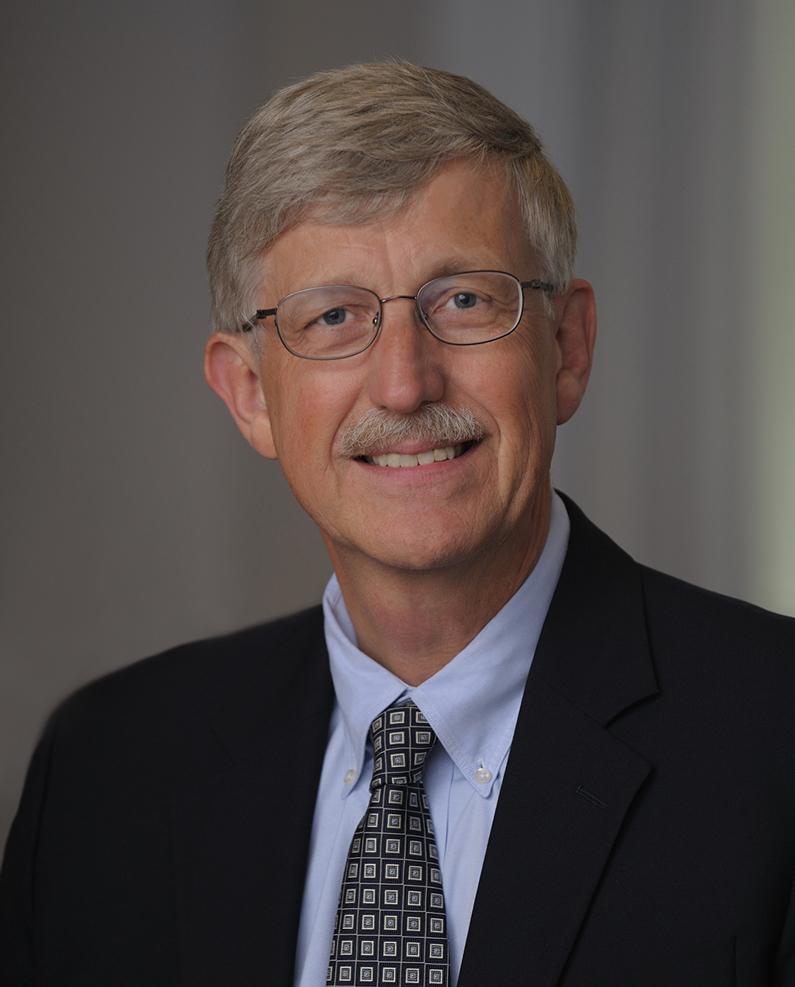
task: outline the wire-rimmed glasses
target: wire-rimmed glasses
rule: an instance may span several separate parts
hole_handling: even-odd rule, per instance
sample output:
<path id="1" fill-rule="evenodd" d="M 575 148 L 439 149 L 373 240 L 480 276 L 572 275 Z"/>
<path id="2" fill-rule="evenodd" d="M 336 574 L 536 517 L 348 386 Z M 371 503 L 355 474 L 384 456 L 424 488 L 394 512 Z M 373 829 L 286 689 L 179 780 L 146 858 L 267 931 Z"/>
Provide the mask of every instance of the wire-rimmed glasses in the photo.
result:
<path id="1" fill-rule="evenodd" d="M 357 355 L 369 347 L 376 339 L 382 323 L 384 303 L 397 299 L 415 300 L 418 317 L 431 334 L 444 343 L 461 346 L 477 345 L 504 337 L 515 330 L 522 318 L 524 307 L 524 288 L 554 293 L 554 286 L 538 279 L 523 281 L 508 273 L 499 271 L 472 271 L 433 279 L 422 286 L 415 296 L 399 295 L 382 298 L 369 289 L 354 286 L 336 285 L 309 288 L 294 292 L 281 299 L 275 308 L 258 310 L 252 318 L 240 328 L 248 332 L 260 321 L 273 315 L 280 340 L 294 356 L 316 360 L 336 360 Z"/>

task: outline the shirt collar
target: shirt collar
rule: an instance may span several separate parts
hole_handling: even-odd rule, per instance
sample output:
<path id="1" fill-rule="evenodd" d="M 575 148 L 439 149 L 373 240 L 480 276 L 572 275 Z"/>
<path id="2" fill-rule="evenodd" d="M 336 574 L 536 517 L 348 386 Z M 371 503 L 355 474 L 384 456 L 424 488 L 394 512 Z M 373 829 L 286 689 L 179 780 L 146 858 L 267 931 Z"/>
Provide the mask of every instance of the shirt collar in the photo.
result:
<path id="1" fill-rule="evenodd" d="M 345 729 L 347 761 L 356 773 L 343 794 L 352 790 L 364 764 L 366 739 L 372 719 L 397 700 L 412 698 L 430 723 L 451 759 L 480 796 L 488 796 L 509 751 L 527 676 L 545 617 L 565 558 L 569 533 L 569 519 L 562 501 L 553 492 L 549 532 L 542 552 L 534 568 L 515 594 L 467 646 L 439 672 L 414 689 L 357 649 L 355 630 L 346 609 L 336 575 L 330 579 L 323 597 L 325 631 L 336 698 Z M 486 769 L 488 780 L 482 770 L 476 779 L 478 767 Z"/>

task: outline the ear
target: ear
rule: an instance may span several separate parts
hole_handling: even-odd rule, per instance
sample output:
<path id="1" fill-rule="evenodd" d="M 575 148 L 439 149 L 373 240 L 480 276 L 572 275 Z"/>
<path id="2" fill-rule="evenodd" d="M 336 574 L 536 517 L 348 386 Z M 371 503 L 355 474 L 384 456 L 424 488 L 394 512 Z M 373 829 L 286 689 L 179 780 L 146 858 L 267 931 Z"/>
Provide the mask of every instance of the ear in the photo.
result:
<path id="1" fill-rule="evenodd" d="M 569 420 L 577 409 L 585 392 L 591 369 L 596 332 L 596 311 L 594 294 L 591 284 L 581 279 L 574 279 L 565 294 L 557 300 L 558 322 L 556 333 L 556 341 L 558 353 L 558 366 L 556 382 L 557 404 L 557 421 L 559 425 Z"/>
<path id="2" fill-rule="evenodd" d="M 207 342 L 204 358 L 204 371 L 207 382 L 214 392 L 224 401 L 243 435 L 256 451 L 265 458 L 278 459 L 273 440 L 270 418 L 266 405 L 261 384 L 259 364 L 251 350 L 247 340 L 238 335 L 223 333 L 214 333 Z"/>

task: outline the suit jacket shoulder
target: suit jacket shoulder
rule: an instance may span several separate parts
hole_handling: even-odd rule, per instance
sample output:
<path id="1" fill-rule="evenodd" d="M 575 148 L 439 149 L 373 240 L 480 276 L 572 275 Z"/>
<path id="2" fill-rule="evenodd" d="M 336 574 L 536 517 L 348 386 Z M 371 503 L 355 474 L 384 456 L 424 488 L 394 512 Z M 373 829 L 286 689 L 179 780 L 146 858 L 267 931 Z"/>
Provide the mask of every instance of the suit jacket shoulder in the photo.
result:
<path id="1" fill-rule="evenodd" d="M 53 727 L 60 741 L 90 745 L 96 757 L 128 757 L 140 763 L 150 785 L 154 773 L 179 779 L 193 762 L 207 770 L 206 758 L 239 744 L 258 744 L 257 729 L 264 738 L 274 711 L 293 701 L 307 711 L 327 701 L 329 684 L 321 607 L 315 608 L 226 635 L 188 643 L 135 663 L 87 684 L 63 703 L 53 716 Z M 152 752 L 158 767 L 145 762 L 147 752 Z M 234 710 L 231 724 L 225 714 L 227 709 Z"/>
<path id="2" fill-rule="evenodd" d="M 273 953 L 275 983 L 289 983 L 293 954 L 284 944 L 294 940 L 315 795 L 333 698 L 320 607 L 225 637 L 188 644 L 120 670 L 81 689 L 55 713 L 35 754 L 20 809 L 8 842 L 0 887 L 0 983 L 18 985 L 223 983 L 247 983 L 270 941 L 263 928 L 283 944 Z M 257 944 L 253 950 L 232 947 L 241 936 Z M 264 852 L 270 841 L 278 848 L 270 858 Z"/>

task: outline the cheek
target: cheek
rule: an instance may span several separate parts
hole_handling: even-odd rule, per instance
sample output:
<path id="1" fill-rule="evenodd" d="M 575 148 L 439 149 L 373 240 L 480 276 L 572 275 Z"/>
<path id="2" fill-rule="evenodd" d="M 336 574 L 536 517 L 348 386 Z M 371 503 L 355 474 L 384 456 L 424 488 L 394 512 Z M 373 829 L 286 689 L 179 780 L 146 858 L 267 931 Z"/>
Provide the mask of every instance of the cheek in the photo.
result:
<path id="1" fill-rule="evenodd" d="M 544 346 L 525 346 L 515 355 L 501 382 L 499 417 L 497 422 L 500 432 L 499 454 L 501 485 L 508 496 L 517 498 L 516 507 L 521 505 L 520 489 L 535 490 L 540 478 L 548 473 L 554 449 L 557 423 L 557 407 L 555 381 L 555 365 Z"/>
<path id="2" fill-rule="evenodd" d="M 468 391 L 496 421 L 502 437 L 520 445 L 523 440 L 554 429 L 557 415 L 556 400 L 556 360 L 554 349 L 541 327 L 527 327 L 524 336 L 516 336 L 524 327 L 520 327 L 494 355 L 497 359 L 469 361 L 463 389 Z"/>
<path id="3" fill-rule="evenodd" d="M 289 480 L 292 469 L 324 471 L 332 460 L 335 439 L 341 424 L 346 418 L 360 390 L 345 369 L 336 364 L 301 360 L 287 353 L 288 361 L 273 362 L 270 373 L 263 372 L 263 389 L 270 417 L 272 434 L 279 458 Z"/>
<path id="4" fill-rule="evenodd" d="M 556 426 L 557 416 L 556 383 L 558 357 L 553 335 L 550 326 L 536 326 L 528 335 L 528 340 L 515 363 L 515 385 L 518 393 L 522 394 L 532 420 L 533 428 L 545 431 Z"/>
<path id="5" fill-rule="evenodd" d="M 287 353 L 278 341 L 274 344 L 274 337 L 269 337 L 263 353 L 260 365 L 260 379 L 274 443 L 279 459 L 285 467 L 294 453 L 298 453 L 309 433 L 307 426 L 315 417 L 311 404 L 312 390 L 305 378 L 306 374 L 301 365 L 301 361 Z"/>

